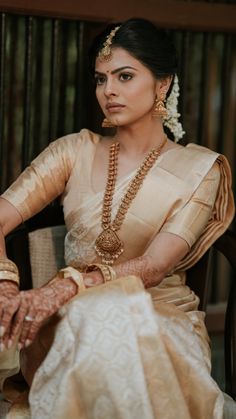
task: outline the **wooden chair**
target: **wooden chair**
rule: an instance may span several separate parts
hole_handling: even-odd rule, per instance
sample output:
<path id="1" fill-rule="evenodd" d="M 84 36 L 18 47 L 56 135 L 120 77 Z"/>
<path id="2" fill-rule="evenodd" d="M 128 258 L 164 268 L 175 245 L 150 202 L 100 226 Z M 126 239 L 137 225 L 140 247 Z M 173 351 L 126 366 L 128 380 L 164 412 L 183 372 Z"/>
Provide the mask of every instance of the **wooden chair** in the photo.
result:
<path id="1" fill-rule="evenodd" d="M 236 235 L 232 232 L 228 230 L 214 243 L 213 248 L 224 255 L 232 267 L 233 271 L 232 281 L 227 306 L 225 321 L 224 338 L 225 377 L 226 387 L 224 391 L 236 401 Z M 8 256 L 18 265 L 20 273 L 22 290 L 31 288 L 33 283 L 32 272 L 30 262 L 30 254 L 29 250 L 31 237 L 31 233 L 37 230 L 37 234 L 44 235 L 49 225 L 53 235 L 56 230 L 58 224 L 62 224 L 63 220 L 63 216 L 60 209 L 55 217 L 55 208 L 49 207 L 17 230 L 9 235 L 6 242 Z M 200 298 L 200 309 L 205 311 L 208 299 L 208 292 L 211 281 L 215 280 L 210 276 L 211 255 L 212 248 L 201 259 L 195 266 L 188 271 L 187 276 L 187 283 Z M 236 417 L 236 405 L 232 400 L 235 416 L 224 416 L 226 417 Z M 60 237 L 61 244 L 58 246 L 63 246 L 63 241 Z"/>
<path id="2" fill-rule="evenodd" d="M 225 391 L 236 401 L 236 234 L 229 230 L 228 230 L 214 243 L 213 248 L 224 255 L 232 267 L 233 272 L 227 304 L 225 319 L 224 336 L 224 350 L 225 372 L 225 382 L 226 384 Z M 211 280 L 214 284 L 214 279 L 211 274 L 211 250 L 207 252 L 195 266 L 188 271 L 187 276 L 187 283 L 200 298 L 200 309 L 205 311 L 206 309 L 208 298 L 208 292 Z"/>

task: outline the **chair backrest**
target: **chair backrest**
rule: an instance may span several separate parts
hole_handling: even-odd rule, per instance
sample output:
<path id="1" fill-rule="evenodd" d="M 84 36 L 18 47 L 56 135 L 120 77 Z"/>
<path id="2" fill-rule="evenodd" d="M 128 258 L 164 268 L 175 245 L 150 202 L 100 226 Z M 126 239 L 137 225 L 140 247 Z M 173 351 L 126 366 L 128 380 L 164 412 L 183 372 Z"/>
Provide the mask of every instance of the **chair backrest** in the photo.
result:
<path id="1" fill-rule="evenodd" d="M 29 233 L 28 237 L 29 243 L 29 251 L 31 268 L 32 284 L 34 288 L 40 287 L 53 278 L 58 271 L 65 266 L 64 255 L 64 240 L 66 232 L 66 228 L 64 224 L 63 225 L 55 226 L 38 229 Z"/>
<path id="2" fill-rule="evenodd" d="M 32 257 L 36 257 L 34 250 L 36 248 L 36 244 L 32 244 L 35 236 L 34 232 L 38 230 L 43 232 L 38 233 L 39 240 L 41 240 L 51 233 L 43 231 L 46 227 L 52 227 L 60 225 L 64 225 L 64 220 L 62 208 L 59 203 L 59 199 L 58 199 L 37 214 L 7 236 L 6 241 L 6 247 L 8 256 L 17 264 L 21 280 L 21 289 L 27 290 L 33 287 L 33 280 L 32 276 L 33 272 L 31 265 L 31 261 Z M 49 276 L 47 280 L 56 272 L 54 268 L 56 266 L 61 267 L 61 254 L 63 254 L 63 241 L 61 241 L 61 250 L 52 250 L 52 243 L 43 244 L 50 247 L 52 256 L 54 251 L 56 257 L 52 261 L 52 267 L 48 268 Z M 57 227 L 51 234 L 52 239 L 56 242 L 59 233 L 63 238 L 63 234 L 58 232 Z M 45 263 L 45 267 L 50 265 L 49 254 L 47 255 L 44 251 L 45 260 L 42 262 Z M 41 247 L 37 256 L 40 257 L 40 254 L 45 250 Z M 32 253 L 30 250 L 30 245 L 32 248 Z"/>
<path id="3" fill-rule="evenodd" d="M 195 293 L 199 297 L 200 301 L 199 306 L 199 310 L 206 311 L 206 308 L 208 300 L 208 292 L 210 284 L 210 270 L 211 250 L 208 250 L 203 256 L 194 266 L 187 271 L 187 284 Z"/>

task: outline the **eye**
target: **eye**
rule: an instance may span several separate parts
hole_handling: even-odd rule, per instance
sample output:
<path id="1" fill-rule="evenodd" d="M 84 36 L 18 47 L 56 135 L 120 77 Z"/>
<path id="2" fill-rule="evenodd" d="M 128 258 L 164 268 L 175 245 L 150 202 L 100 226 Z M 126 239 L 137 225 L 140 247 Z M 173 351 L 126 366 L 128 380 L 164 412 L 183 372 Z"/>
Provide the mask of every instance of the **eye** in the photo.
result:
<path id="1" fill-rule="evenodd" d="M 119 79 L 122 81 L 128 81 L 132 79 L 133 77 L 133 75 L 129 73 L 122 73 L 119 75 Z"/>
<path id="2" fill-rule="evenodd" d="M 106 77 L 104 76 L 100 76 L 96 75 L 95 77 L 95 81 L 96 85 L 101 85 L 105 83 L 106 79 Z"/>

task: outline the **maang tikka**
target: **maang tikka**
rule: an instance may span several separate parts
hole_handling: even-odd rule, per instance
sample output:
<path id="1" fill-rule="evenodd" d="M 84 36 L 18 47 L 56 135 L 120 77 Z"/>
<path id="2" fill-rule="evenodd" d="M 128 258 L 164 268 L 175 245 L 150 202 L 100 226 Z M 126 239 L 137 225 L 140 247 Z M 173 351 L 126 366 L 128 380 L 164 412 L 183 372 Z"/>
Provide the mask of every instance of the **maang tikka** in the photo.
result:
<path id="1" fill-rule="evenodd" d="M 110 61 L 112 57 L 112 49 L 111 47 L 113 39 L 120 26 L 118 26 L 114 28 L 106 38 L 106 40 L 103 44 L 103 48 L 100 51 L 98 55 L 101 60 L 104 61 Z"/>
<path id="2" fill-rule="evenodd" d="M 103 48 L 101 50 L 98 55 L 100 60 L 105 61 L 110 61 L 112 57 L 112 51 L 111 44 L 112 46 L 112 41 L 116 33 L 120 27 L 121 26 L 118 26 L 114 28 L 106 38 L 106 40 L 103 44 Z M 116 127 L 106 118 L 105 117 L 102 123 L 102 127 L 107 128 L 109 128 Z"/>

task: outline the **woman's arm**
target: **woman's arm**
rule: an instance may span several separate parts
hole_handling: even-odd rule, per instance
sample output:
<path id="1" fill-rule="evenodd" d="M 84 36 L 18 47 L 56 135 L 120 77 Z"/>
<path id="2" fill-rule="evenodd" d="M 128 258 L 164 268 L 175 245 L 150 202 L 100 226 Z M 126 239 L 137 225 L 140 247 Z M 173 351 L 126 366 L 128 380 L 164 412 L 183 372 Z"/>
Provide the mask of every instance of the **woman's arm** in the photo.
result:
<path id="1" fill-rule="evenodd" d="M 60 278 L 58 275 L 58 279 L 55 278 L 47 284 L 40 288 L 21 292 L 21 305 L 15 317 L 10 342 L 12 342 L 20 332 L 19 343 L 19 349 L 29 346 L 32 342 L 38 331 L 44 322 L 46 320 L 78 293 L 78 287 L 72 278 Z M 186 241 L 174 235 L 166 233 L 160 233 L 151 244 L 143 256 L 128 261 L 117 265 L 113 267 L 117 277 L 132 275 L 139 276 L 143 281 L 145 288 L 158 284 L 166 275 L 187 252 L 189 248 Z M 104 279 L 99 270 L 83 274 L 84 286 L 88 288 L 104 283 Z M 25 321 L 25 318 L 30 320 Z"/>
<path id="2" fill-rule="evenodd" d="M 2 269 L 0 266 L 0 276 L 3 277 L 4 273 L 4 264 L 7 258 L 4 238 L 7 234 L 24 221 L 40 211 L 44 207 L 63 192 L 70 175 L 79 146 L 81 142 L 77 135 L 72 135 L 57 140 L 49 145 L 16 180 L 4 193 L 0 199 L 0 258 L 6 259 L 2 263 Z M 24 309 L 23 298 L 24 294 L 20 294 L 17 285 L 9 281 L 4 281 L 1 277 L 0 284 L 1 297 L 0 300 L 0 338 L 2 338 L 0 344 L 0 349 L 4 350 L 4 346 L 10 346 L 16 335 L 12 327 L 11 320 L 21 304 L 23 304 L 23 310 L 19 310 L 23 313 Z M 20 325 L 18 321 L 17 326 L 17 331 L 19 331 Z"/>
<path id="3" fill-rule="evenodd" d="M 61 280 L 57 286 L 52 284 L 47 287 L 40 289 L 19 292 L 18 284 L 9 280 L 2 278 L 0 281 L 0 351 L 10 348 L 15 340 L 19 333 L 23 333 L 22 337 L 23 341 L 27 340 L 30 327 L 32 326 L 32 334 L 35 336 L 34 329 L 38 329 L 44 320 L 54 313 L 64 304 L 76 294 L 77 288 L 73 282 L 68 280 Z M 22 217 L 16 208 L 5 199 L 0 198 L 0 266 L 1 264 L 1 257 L 4 264 L 7 258 L 5 243 L 5 236 L 20 224 L 22 223 Z M 31 312 L 34 313 L 34 317 L 37 321 L 32 323 L 27 320 L 26 315 L 31 316 Z M 3 275 L 3 270 L 1 273 L 1 265 L 0 267 L 0 274 Z"/>
<path id="4" fill-rule="evenodd" d="M 0 197 L 0 254 L 2 258 L 2 255 L 6 256 L 5 245 L 5 241 L 4 237 L 9 233 L 15 228 L 22 223 L 22 219 L 20 214 L 14 206 L 6 200 Z"/>
<path id="5" fill-rule="evenodd" d="M 19 306 L 20 301 L 18 284 L 8 279 L 4 279 L 4 275 L 0 280 L 0 340 L 1 338 L 0 347 L 0 351 L 4 350 L 8 343 L 9 334 L 11 321 Z M 0 265 L 2 260 L 3 262 L 7 259 L 5 243 L 5 236 L 12 230 L 19 225 L 22 221 L 21 217 L 17 210 L 9 203 L 5 200 L 0 198 Z"/>
<path id="6" fill-rule="evenodd" d="M 159 284 L 164 279 L 167 274 L 169 274 L 178 263 L 188 253 L 189 249 L 188 243 L 185 240 L 178 236 L 170 233 L 164 233 L 164 232 L 157 235 L 143 255 L 123 263 L 119 264 L 114 267 L 117 277 L 132 275 L 137 275 L 142 279 L 145 289 Z"/>
<path id="7" fill-rule="evenodd" d="M 112 267 L 115 272 L 117 278 L 132 275 L 138 276 L 142 279 L 145 289 L 159 284 L 164 279 L 167 274 L 169 274 L 178 263 L 189 251 L 189 246 L 187 242 L 179 236 L 169 233 L 159 233 L 152 242 L 142 256 L 138 257 L 116 265 Z M 104 283 L 104 280 L 100 270 L 95 270 L 84 275 L 84 285 L 88 288 Z"/>

